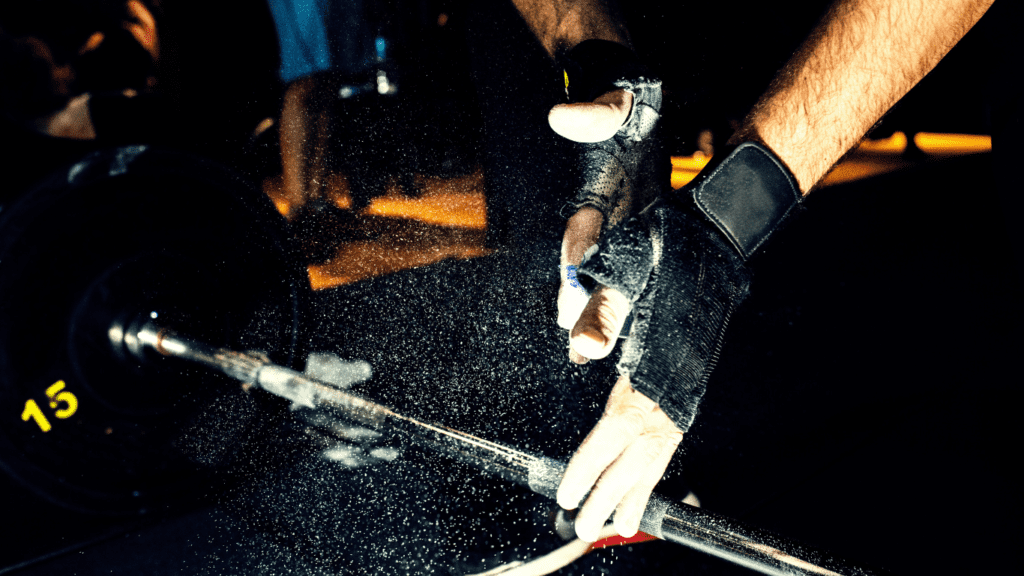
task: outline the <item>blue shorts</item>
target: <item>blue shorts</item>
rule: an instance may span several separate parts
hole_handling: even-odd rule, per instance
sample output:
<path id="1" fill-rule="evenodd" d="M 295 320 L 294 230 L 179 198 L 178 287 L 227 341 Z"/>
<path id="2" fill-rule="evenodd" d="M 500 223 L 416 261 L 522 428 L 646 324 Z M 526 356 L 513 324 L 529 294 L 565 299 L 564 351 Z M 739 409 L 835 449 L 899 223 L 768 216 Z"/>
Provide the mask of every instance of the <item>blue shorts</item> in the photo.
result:
<path id="1" fill-rule="evenodd" d="M 278 33 L 281 60 L 280 77 L 286 83 L 317 72 L 332 70 L 348 73 L 357 73 L 370 67 L 373 54 L 373 40 L 362 14 L 362 0 L 268 0 Z"/>

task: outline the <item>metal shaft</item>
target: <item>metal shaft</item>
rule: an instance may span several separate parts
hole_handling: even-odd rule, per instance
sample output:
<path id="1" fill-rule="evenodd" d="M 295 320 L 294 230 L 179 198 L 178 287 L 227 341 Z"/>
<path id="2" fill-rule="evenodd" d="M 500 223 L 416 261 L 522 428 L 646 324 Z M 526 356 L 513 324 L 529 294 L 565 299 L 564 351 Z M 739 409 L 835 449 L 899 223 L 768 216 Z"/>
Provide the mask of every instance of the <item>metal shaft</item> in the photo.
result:
<path id="1" fill-rule="evenodd" d="M 549 458 L 535 456 L 453 429 L 420 421 L 306 375 L 272 363 L 258 356 L 210 346 L 181 336 L 148 322 L 137 332 L 137 341 L 163 355 L 181 358 L 205 365 L 240 381 L 246 386 L 255 386 L 310 409 L 333 409 L 364 426 L 401 432 L 417 442 L 490 473 L 527 486 L 535 492 L 553 499 L 567 464 Z M 868 576 L 876 573 L 796 544 L 789 540 L 699 508 L 671 501 L 655 494 L 649 502 L 641 522 L 640 530 L 656 537 L 684 545 L 769 575 L 850 576 Z"/>

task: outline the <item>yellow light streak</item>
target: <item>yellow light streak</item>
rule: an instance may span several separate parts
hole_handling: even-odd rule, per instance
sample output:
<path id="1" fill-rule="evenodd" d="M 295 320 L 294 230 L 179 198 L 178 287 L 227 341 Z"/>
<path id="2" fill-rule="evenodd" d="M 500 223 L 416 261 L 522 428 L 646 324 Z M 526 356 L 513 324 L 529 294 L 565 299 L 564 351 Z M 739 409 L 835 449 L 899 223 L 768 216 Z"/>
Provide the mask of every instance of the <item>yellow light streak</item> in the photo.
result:
<path id="1" fill-rule="evenodd" d="M 861 142 L 857 148 L 858 152 L 882 154 L 902 154 L 906 149 L 909 140 L 904 132 L 896 132 L 887 138 L 872 140 L 866 139 Z"/>
<path id="2" fill-rule="evenodd" d="M 921 132 L 914 135 L 914 142 L 921 150 L 929 154 L 944 155 L 954 155 L 990 152 L 992 148 L 991 136 L 985 135 L 957 134 L 946 134 Z"/>

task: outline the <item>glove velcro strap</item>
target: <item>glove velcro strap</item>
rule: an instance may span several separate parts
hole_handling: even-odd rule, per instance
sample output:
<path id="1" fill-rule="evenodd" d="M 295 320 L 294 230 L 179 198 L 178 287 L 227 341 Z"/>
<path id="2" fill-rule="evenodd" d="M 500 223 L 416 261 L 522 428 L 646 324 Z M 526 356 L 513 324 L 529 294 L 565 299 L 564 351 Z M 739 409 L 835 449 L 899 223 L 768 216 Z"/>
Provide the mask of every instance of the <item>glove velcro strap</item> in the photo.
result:
<path id="1" fill-rule="evenodd" d="M 699 208 L 721 231 L 744 259 L 749 259 L 800 203 L 801 195 L 795 179 L 777 157 L 765 147 L 755 142 L 746 142 L 736 147 L 719 162 L 703 171 L 692 188 L 694 200 Z"/>

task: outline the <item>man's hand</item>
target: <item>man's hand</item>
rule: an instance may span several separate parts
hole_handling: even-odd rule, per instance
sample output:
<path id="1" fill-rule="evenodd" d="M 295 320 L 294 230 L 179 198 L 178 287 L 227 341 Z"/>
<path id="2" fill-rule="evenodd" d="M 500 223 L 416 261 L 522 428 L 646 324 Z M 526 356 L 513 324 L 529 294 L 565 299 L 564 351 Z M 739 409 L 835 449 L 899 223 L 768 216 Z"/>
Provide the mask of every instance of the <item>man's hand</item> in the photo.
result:
<path id="1" fill-rule="evenodd" d="M 650 74 L 630 49 L 622 43 L 592 39 L 576 45 L 561 58 L 569 103 L 554 106 L 549 113 L 549 125 L 555 133 L 582 145 L 579 160 L 581 175 L 573 197 L 561 211 L 569 217 L 563 238 L 560 260 L 560 288 L 557 302 L 559 325 L 568 330 L 585 306 L 588 294 L 576 280 L 576 270 L 588 249 L 597 243 L 601 234 L 629 217 L 637 203 L 655 197 L 669 180 L 659 181 L 658 162 L 660 148 L 655 131 L 662 100 L 661 82 Z M 581 358 L 573 357 L 574 361 L 583 362 Z"/>
<path id="2" fill-rule="evenodd" d="M 576 211 L 568 220 L 563 237 L 560 259 L 560 288 L 557 302 L 559 326 L 569 330 L 586 304 L 588 295 L 576 278 L 577 268 L 589 248 L 597 243 L 602 232 L 615 226 L 631 213 L 636 202 L 655 196 L 660 191 L 657 175 L 656 139 L 652 132 L 658 117 L 657 110 L 660 106 L 660 84 L 655 81 L 642 80 L 635 88 L 642 98 L 623 88 L 603 93 L 590 102 L 556 105 L 549 114 L 549 124 L 556 133 L 587 146 L 582 156 L 583 182 L 570 206 L 576 207 Z M 570 352 L 570 358 L 579 364 L 586 361 Z"/>
<path id="3" fill-rule="evenodd" d="M 558 324 L 566 330 L 570 330 L 586 304 L 588 296 L 576 280 L 575 272 L 587 249 L 598 242 L 604 221 L 604 215 L 595 208 L 586 205 L 569 218 L 563 238 L 560 259 L 561 281 L 557 303 L 558 307 Z M 589 103 L 561 104 L 553 107 L 549 114 L 549 124 L 554 131 L 565 138 L 578 142 L 598 142 L 612 138 L 628 117 L 634 97 L 630 92 L 621 89 L 606 93 Z"/>
<path id="4" fill-rule="evenodd" d="M 571 509 L 578 507 L 585 496 L 590 493 L 575 520 L 576 534 L 584 541 L 593 542 L 614 510 L 614 527 L 621 536 L 630 537 L 637 532 L 645 507 L 655 486 L 660 481 L 684 434 L 653 401 L 631 387 L 628 376 L 621 376 L 612 390 L 602 417 L 571 459 L 558 491 L 557 499 L 562 508 Z"/>
<path id="5" fill-rule="evenodd" d="M 689 186 L 661 197 L 630 220 L 606 234 L 598 249 L 582 263 L 580 273 L 598 284 L 569 335 L 572 354 L 584 358 L 603 358 L 613 349 L 626 317 L 632 312 L 633 322 L 617 366 L 620 378 L 612 392 L 606 412 L 572 460 L 557 494 L 560 505 L 572 509 L 592 486 L 593 492 L 577 518 L 577 533 L 582 539 L 593 538 L 616 506 L 615 527 L 621 535 L 633 535 L 651 492 L 665 469 L 685 431 L 692 423 L 717 358 L 730 315 L 747 294 L 750 278 L 745 263 L 798 206 L 800 194 L 794 180 L 767 148 L 748 142 L 717 158 Z"/>
<path id="6" fill-rule="evenodd" d="M 565 510 L 579 507 L 584 496 L 590 494 L 575 520 L 576 534 L 585 541 L 594 541 L 613 511 L 615 529 L 620 536 L 631 537 L 636 533 L 648 499 L 662 476 L 684 434 L 651 399 L 633 389 L 627 375 L 622 375 L 612 390 L 602 417 L 571 459 L 558 491 L 557 501 Z M 631 306 L 627 298 L 617 289 L 599 286 L 570 321 L 574 324 L 570 335 L 570 357 L 579 362 L 606 357 L 613 349 Z"/>

